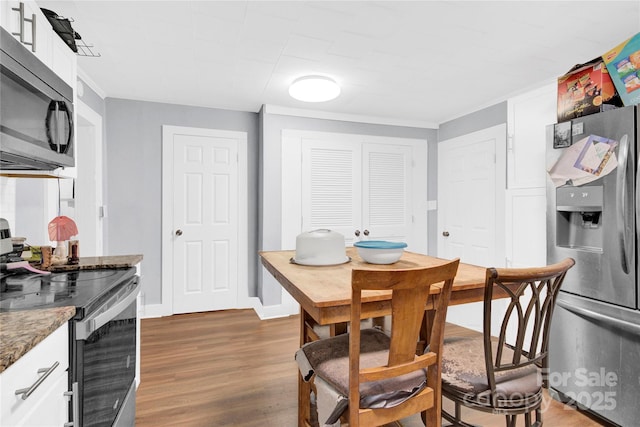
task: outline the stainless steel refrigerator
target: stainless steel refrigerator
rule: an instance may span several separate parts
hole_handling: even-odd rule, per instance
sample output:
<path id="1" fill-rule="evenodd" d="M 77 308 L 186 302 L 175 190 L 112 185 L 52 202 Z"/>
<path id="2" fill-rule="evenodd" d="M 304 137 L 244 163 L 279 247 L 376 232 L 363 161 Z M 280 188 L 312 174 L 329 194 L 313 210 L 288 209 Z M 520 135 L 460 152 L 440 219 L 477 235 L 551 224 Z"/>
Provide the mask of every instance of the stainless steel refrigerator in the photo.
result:
<path id="1" fill-rule="evenodd" d="M 547 167 L 550 172 L 547 185 L 547 259 L 550 264 L 569 256 L 576 260 L 576 265 L 567 275 L 557 299 L 550 337 L 549 375 L 548 380 L 551 394 L 563 401 L 570 401 L 613 423 L 624 426 L 637 426 L 640 419 L 640 295 L 638 256 L 638 235 L 640 176 L 638 172 L 638 131 L 640 111 L 635 105 L 599 113 L 548 126 L 547 131 Z M 576 177 L 562 184 L 567 175 Z M 568 171 L 572 166 L 579 170 Z"/>

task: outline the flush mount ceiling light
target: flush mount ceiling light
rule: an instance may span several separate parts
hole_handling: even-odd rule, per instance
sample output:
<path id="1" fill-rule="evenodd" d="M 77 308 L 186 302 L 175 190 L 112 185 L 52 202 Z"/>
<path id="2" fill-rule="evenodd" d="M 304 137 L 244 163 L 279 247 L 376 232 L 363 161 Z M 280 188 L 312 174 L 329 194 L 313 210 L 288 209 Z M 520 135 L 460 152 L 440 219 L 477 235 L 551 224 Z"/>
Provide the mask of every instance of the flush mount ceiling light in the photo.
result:
<path id="1" fill-rule="evenodd" d="M 289 94 L 295 99 L 306 102 L 322 102 L 334 99 L 340 94 L 340 88 L 336 82 L 328 77 L 320 76 L 306 76 L 297 79 L 292 83 L 289 89 Z"/>

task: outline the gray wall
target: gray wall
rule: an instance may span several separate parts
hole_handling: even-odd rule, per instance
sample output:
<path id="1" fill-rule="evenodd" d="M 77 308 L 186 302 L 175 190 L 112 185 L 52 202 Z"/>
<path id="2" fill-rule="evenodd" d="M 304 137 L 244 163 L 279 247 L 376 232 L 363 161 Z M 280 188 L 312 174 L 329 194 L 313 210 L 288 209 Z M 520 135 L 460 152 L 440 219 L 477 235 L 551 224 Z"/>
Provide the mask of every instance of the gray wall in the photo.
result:
<path id="1" fill-rule="evenodd" d="M 507 100 L 500 103 L 447 122 L 441 123 L 438 132 L 438 141 L 443 141 L 507 122 Z"/>
<path id="2" fill-rule="evenodd" d="M 119 99 L 107 98 L 105 102 L 107 145 L 106 157 L 108 189 L 105 200 L 108 208 L 108 246 L 106 253 L 111 255 L 141 253 L 145 256 L 142 266 L 144 276 L 143 289 L 145 296 L 145 304 L 157 304 L 161 302 L 161 267 L 162 149 L 162 125 L 168 125 L 220 129 L 246 132 L 248 137 L 248 208 L 249 296 L 257 296 L 257 252 L 258 144 L 258 114 L 206 108 Z"/>
<path id="3" fill-rule="evenodd" d="M 273 114 L 266 114 L 263 109 L 261 113 L 262 137 L 260 165 L 261 165 L 260 196 L 261 209 L 258 221 L 260 225 L 260 246 L 262 250 L 281 250 L 281 134 L 283 129 L 318 131 L 340 133 L 409 138 L 424 139 L 428 140 L 428 152 L 429 168 L 433 165 L 433 158 L 437 159 L 437 130 L 429 129 L 371 124 L 288 116 Z M 258 291 L 264 306 L 275 305 L 281 303 L 281 287 L 267 271 L 263 269 Z M 428 191 L 428 200 L 435 200 L 435 171 L 428 171 L 429 186 Z M 434 212 L 429 212 L 428 221 L 429 233 L 435 232 L 437 217 Z M 435 253 L 437 247 L 434 240 L 428 243 L 430 253 Z"/>

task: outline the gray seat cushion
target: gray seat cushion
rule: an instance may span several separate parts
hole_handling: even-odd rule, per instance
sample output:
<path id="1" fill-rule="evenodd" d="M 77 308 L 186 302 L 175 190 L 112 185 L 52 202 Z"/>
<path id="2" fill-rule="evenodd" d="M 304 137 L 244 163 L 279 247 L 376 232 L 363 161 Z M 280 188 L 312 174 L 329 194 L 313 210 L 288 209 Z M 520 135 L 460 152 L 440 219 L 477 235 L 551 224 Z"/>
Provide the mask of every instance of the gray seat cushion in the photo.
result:
<path id="1" fill-rule="evenodd" d="M 443 389 L 449 389 L 480 405 L 490 406 L 490 389 L 487 378 L 484 351 L 483 335 L 479 334 L 474 337 L 454 337 L 445 339 L 442 366 L 442 377 Z M 499 405 L 507 407 L 518 406 L 522 400 L 536 399 L 540 395 L 542 388 L 542 376 L 539 368 L 533 364 L 523 367 L 506 371 L 496 372 L 496 390 L 498 397 Z M 506 347 L 503 351 L 503 361 L 511 360 L 514 351 Z M 493 341 L 493 351 L 496 355 L 497 343 Z"/>
<path id="2" fill-rule="evenodd" d="M 314 373 L 335 388 L 337 392 L 346 397 L 349 389 L 349 334 L 338 336 L 305 344 L 296 354 L 296 359 L 300 367 L 303 378 L 309 380 Z M 382 408 L 396 406 L 418 393 L 426 387 L 426 374 L 423 369 L 412 373 L 390 379 L 365 383 L 361 384 L 360 393 L 361 397 L 360 408 Z M 366 368 L 384 366 L 388 363 L 388 351 L 390 340 L 386 334 L 376 329 L 366 329 L 361 331 L 361 348 L 360 369 Z"/>

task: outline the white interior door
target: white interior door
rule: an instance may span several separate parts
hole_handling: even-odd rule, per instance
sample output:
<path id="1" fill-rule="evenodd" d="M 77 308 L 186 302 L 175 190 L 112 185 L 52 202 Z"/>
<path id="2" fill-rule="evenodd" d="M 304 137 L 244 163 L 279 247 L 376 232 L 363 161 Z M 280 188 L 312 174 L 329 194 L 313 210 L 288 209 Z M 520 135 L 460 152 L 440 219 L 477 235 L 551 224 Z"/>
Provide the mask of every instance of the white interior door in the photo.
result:
<path id="1" fill-rule="evenodd" d="M 235 308 L 238 303 L 239 268 L 246 262 L 240 262 L 246 255 L 242 254 L 242 218 L 247 218 L 240 195 L 245 192 L 240 184 L 239 157 L 239 148 L 246 145 L 246 133 L 196 129 L 165 127 L 165 144 L 169 144 L 172 152 L 170 221 L 172 237 L 171 246 L 172 257 L 171 292 L 174 313 L 206 311 Z"/>
<path id="2" fill-rule="evenodd" d="M 505 186 L 506 130 L 504 125 L 500 125 L 439 143 L 438 156 L 438 255 L 444 258 L 460 258 L 462 262 L 488 267 L 493 266 L 499 267 L 504 266 L 505 226 Z M 448 321 L 478 330 L 482 330 L 482 307 L 480 303 L 451 308 L 448 313 Z"/>

